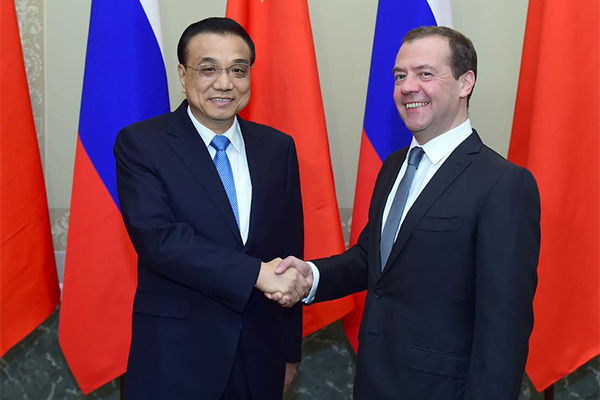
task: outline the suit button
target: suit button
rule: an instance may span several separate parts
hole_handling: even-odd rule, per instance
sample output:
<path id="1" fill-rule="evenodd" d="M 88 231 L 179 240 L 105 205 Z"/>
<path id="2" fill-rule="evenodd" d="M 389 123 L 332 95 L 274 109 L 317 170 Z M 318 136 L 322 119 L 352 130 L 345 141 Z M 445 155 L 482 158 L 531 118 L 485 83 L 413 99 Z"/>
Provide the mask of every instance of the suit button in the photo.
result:
<path id="1" fill-rule="evenodd" d="M 381 298 L 383 296 L 383 292 L 379 289 L 376 289 L 374 293 L 374 297 L 377 299 Z"/>

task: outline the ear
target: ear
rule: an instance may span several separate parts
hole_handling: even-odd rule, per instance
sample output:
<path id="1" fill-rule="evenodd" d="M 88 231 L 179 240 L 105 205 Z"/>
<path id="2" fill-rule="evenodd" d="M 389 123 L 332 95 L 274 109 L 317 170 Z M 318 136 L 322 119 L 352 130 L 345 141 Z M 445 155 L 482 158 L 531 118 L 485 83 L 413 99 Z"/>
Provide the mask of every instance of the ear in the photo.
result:
<path id="1" fill-rule="evenodd" d="M 472 91 L 475 84 L 475 76 L 473 71 L 470 70 L 466 72 L 459 78 L 461 84 L 460 98 L 466 98 Z"/>
<path id="2" fill-rule="evenodd" d="M 180 82 L 182 86 L 182 92 L 185 93 L 185 83 L 186 69 L 184 65 L 180 64 L 178 64 L 178 73 Z"/>

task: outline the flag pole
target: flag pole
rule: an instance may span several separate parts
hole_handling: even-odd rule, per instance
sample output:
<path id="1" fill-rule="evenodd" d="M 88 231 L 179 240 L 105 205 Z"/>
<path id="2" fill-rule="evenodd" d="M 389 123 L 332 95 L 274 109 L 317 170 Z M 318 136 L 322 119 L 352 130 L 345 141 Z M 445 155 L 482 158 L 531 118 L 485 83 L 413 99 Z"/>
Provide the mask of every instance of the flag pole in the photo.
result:
<path id="1" fill-rule="evenodd" d="M 554 400 L 554 385 L 550 385 L 544 392 L 544 400 Z"/>

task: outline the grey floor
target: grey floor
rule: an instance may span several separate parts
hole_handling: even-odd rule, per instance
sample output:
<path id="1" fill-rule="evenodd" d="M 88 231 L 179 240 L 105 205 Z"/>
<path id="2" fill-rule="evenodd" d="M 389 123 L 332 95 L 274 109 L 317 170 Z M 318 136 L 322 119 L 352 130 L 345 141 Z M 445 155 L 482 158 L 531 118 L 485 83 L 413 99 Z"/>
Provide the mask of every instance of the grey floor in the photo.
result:
<path id="1" fill-rule="evenodd" d="M 58 344 L 57 330 L 58 326 L 58 311 L 53 314 L 37 329 L 0 359 L 0 400 L 64 400 L 87 399 L 120 400 L 120 380 L 113 381 L 86 396 L 81 393 L 63 357 Z M 341 323 L 337 322 L 305 338 L 303 345 L 303 362 L 299 365 L 297 375 L 284 400 L 350 400 L 352 396 L 352 384 L 355 368 L 355 355 L 344 334 Z M 555 385 L 556 400 L 600 400 L 600 359 L 596 357 L 578 370 Z M 527 377 L 525 376 L 519 400 L 543 400 L 544 396 L 534 390 Z"/>

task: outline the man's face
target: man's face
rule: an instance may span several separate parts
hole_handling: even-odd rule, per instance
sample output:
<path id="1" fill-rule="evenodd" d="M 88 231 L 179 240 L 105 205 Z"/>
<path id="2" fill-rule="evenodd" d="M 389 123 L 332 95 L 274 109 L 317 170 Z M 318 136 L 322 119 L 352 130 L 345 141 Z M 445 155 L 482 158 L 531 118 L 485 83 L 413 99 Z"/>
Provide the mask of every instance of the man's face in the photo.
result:
<path id="1" fill-rule="evenodd" d="M 413 133 L 419 143 L 423 144 L 459 125 L 467 119 L 467 96 L 470 92 L 474 83 L 474 76 L 471 70 L 456 80 L 453 76 L 449 62 L 449 45 L 447 39 L 439 36 L 431 36 L 412 41 L 402 45 L 398 53 L 394 70 L 394 78 L 395 82 L 394 99 L 400 115 L 408 129 Z"/>
<path id="2" fill-rule="evenodd" d="M 185 93 L 193 115 L 205 126 L 219 134 L 223 133 L 232 125 L 235 115 L 247 106 L 250 98 L 250 76 L 243 78 L 237 78 L 223 70 L 214 80 L 203 80 L 193 68 L 186 67 L 180 64 L 178 67 L 179 77 Z M 217 68 L 226 68 L 233 64 L 250 64 L 250 50 L 247 44 L 240 37 L 232 35 L 206 34 L 199 34 L 189 41 L 187 51 L 187 65 L 195 68 L 201 66 L 213 66 Z"/>

